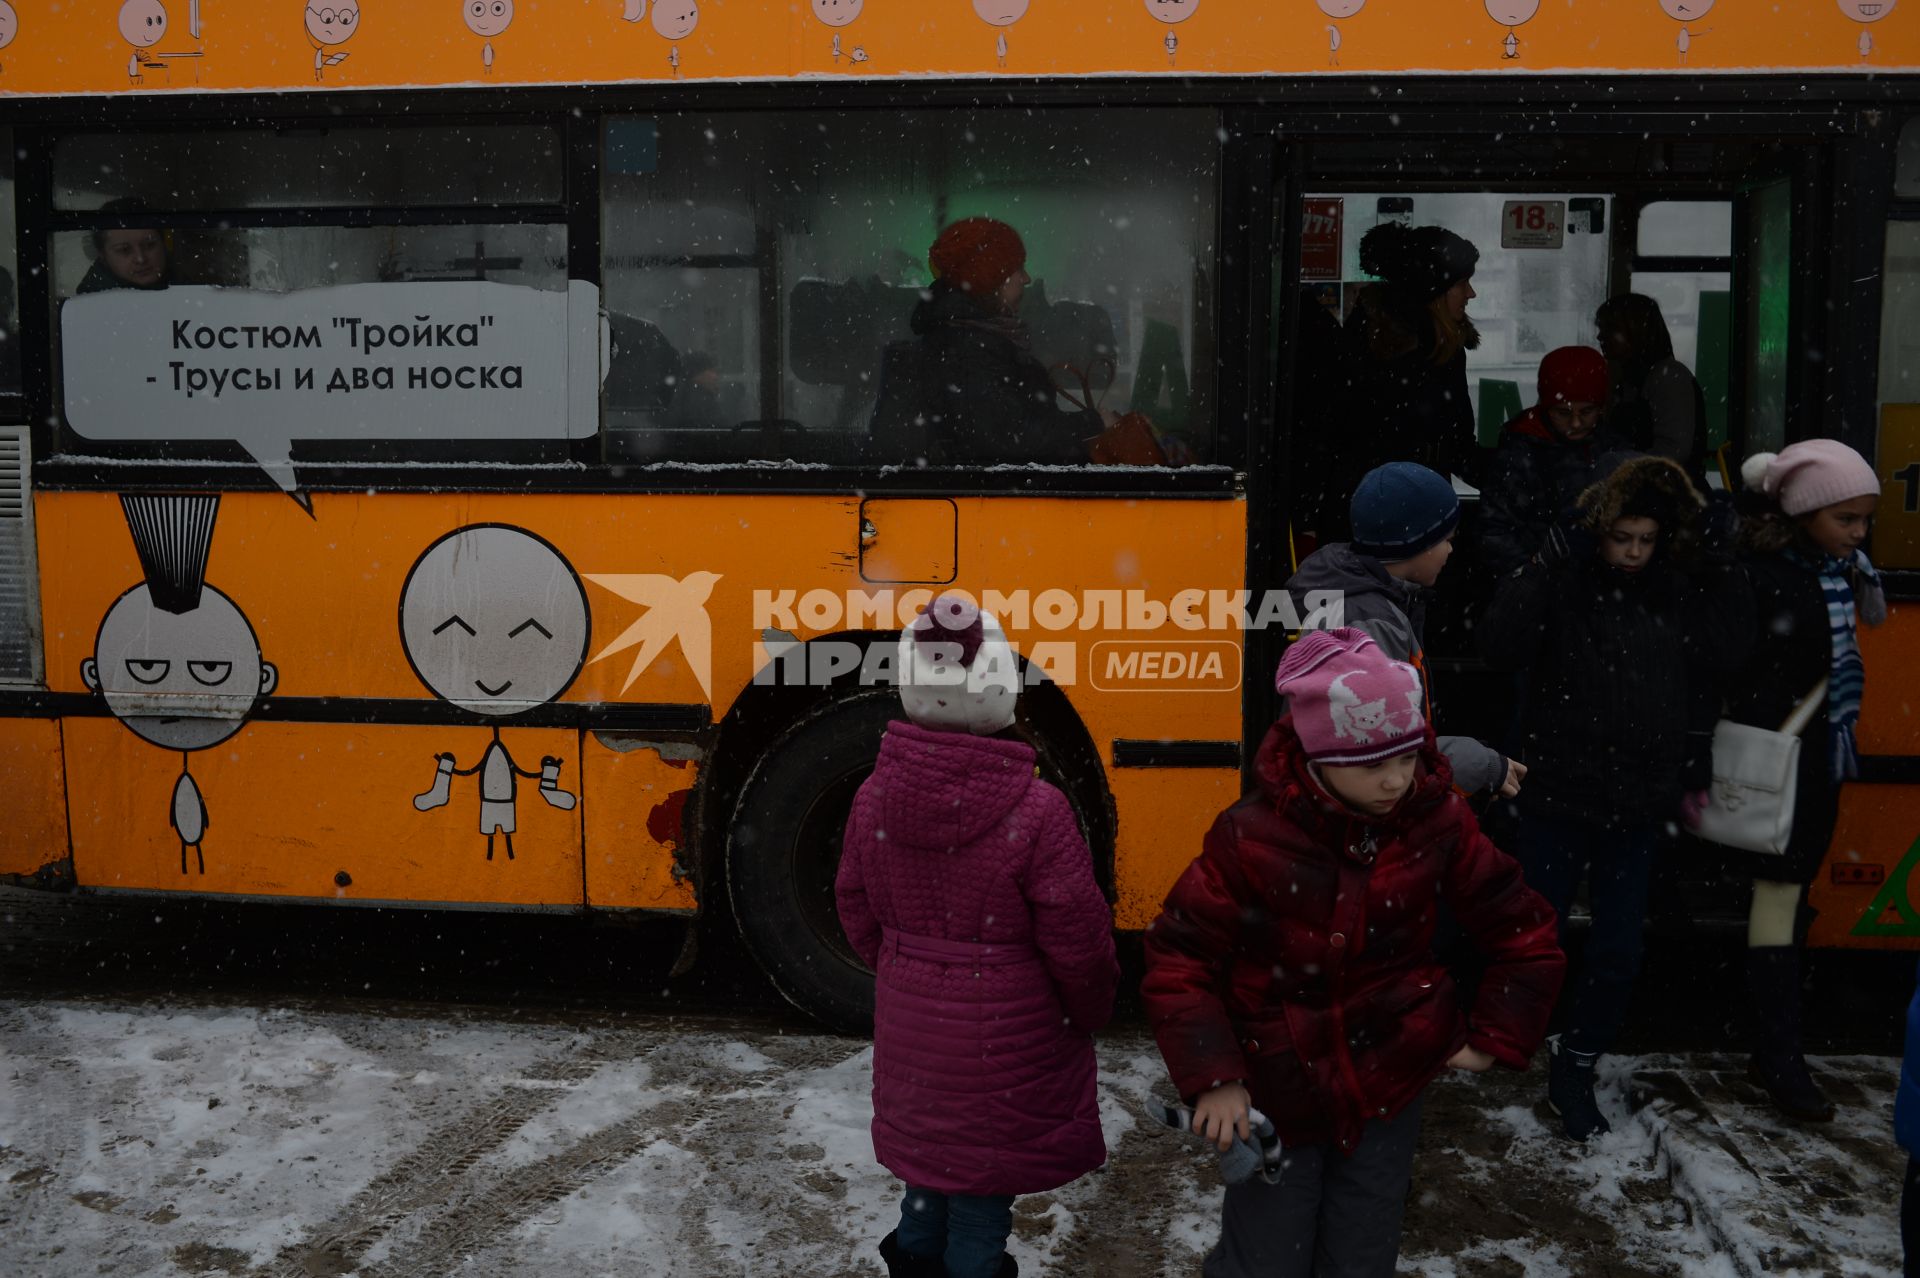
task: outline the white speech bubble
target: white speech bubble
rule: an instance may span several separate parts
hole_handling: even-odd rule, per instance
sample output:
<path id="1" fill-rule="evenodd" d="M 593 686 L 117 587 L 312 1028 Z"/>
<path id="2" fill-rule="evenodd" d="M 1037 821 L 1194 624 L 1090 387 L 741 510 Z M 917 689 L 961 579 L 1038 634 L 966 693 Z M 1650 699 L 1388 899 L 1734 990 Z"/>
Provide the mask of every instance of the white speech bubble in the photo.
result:
<path id="1" fill-rule="evenodd" d="M 602 338 L 596 285 L 572 280 L 565 292 L 480 281 L 356 284 L 280 294 L 201 286 L 109 291 L 74 297 L 62 309 L 65 412 L 71 429 L 90 440 L 134 442 L 233 440 L 284 490 L 304 504 L 290 454 L 294 441 L 415 440 L 558 440 L 591 436 L 597 431 Z"/>

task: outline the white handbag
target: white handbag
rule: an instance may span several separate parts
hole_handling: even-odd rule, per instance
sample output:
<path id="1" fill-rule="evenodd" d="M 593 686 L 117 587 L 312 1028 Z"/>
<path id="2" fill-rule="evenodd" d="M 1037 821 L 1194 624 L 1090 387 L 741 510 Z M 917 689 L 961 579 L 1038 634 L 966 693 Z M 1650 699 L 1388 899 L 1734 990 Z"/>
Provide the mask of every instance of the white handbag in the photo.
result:
<path id="1" fill-rule="evenodd" d="M 1797 769 L 1802 744 L 1801 735 L 1827 694 L 1828 684 L 1824 679 L 1794 708 L 1778 732 L 1722 719 L 1716 726 L 1712 748 L 1712 779 L 1707 806 L 1702 812 L 1694 832 L 1707 841 L 1754 853 L 1778 856 L 1786 851 L 1793 826 Z"/>

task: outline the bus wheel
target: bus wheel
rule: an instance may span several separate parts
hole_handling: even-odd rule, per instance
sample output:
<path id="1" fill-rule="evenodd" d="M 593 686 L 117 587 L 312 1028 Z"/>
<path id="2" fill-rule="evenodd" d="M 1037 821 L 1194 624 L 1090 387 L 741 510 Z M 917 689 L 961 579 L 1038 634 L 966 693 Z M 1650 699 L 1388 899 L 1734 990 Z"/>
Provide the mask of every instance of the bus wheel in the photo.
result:
<path id="1" fill-rule="evenodd" d="M 732 907 L 743 938 L 777 989 L 800 1010 L 842 1032 L 865 1034 L 872 1029 L 874 977 L 849 946 L 838 918 L 833 888 L 854 793 L 871 772 L 886 724 L 903 716 L 897 695 L 890 690 L 836 700 L 793 725 L 764 752 L 741 790 L 727 842 L 727 877 Z"/>

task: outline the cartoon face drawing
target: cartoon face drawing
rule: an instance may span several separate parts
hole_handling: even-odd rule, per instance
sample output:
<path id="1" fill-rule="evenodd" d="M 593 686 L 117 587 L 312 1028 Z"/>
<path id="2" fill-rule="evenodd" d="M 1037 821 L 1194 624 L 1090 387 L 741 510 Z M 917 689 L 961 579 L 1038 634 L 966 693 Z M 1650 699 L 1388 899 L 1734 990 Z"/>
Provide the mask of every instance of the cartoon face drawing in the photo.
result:
<path id="1" fill-rule="evenodd" d="M 1344 19 L 1356 15 L 1364 6 L 1366 0 L 1317 0 L 1319 8 L 1329 17 Z"/>
<path id="2" fill-rule="evenodd" d="M 423 685 L 451 704 L 485 715 L 508 716 L 557 699 L 572 683 L 584 663 L 590 631 L 589 605 L 577 573 L 553 546 L 535 535 L 508 525 L 486 524 L 462 527 L 436 541 L 418 558 L 407 578 L 400 603 L 401 636 L 408 659 Z"/>
<path id="3" fill-rule="evenodd" d="M 1876 22 L 1894 9 L 1898 0 L 1838 0 L 1839 9 L 1846 16 L 1858 22 L 1867 23 Z"/>
<path id="4" fill-rule="evenodd" d="M 699 12 L 696 0 L 657 0 L 653 7 L 651 22 L 658 35 L 669 40 L 681 40 L 691 34 L 698 24 Z"/>
<path id="5" fill-rule="evenodd" d="M 306 8 L 306 30 L 313 41 L 324 46 L 338 45 L 348 40 L 357 29 L 360 15 L 360 0 L 313 0 Z"/>
<path id="6" fill-rule="evenodd" d="M 489 38 L 500 35 L 512 22 L 514 15 L 514 0 L 462 0 L 462 17 L 469 29 L 478 36 Z"/>
<path id="7" fill-rule="evenodd" d="M 0 0 L 0 50 L 8 47 L 17 36 L 19 25 L 17 14 L 12 4 L 4 0 Z"/>
<path id="8" fill-rule="evenodd" d="M 1667 16 L 1677 21 L 1685 22 L 1700 18 L 1712 9 L 1716 0 L 1659 0 L 1660 7 Z"/>
<path id="9" fill-rule="evenodd" d="M 123 593 L 109 609 L 97 637 L 94 656 L 83 664 L 82 675 L 89 687 L 103 694 L 111 713 L 139 737 L 162 748 L 186 751 L 203 750 L 234 736 L 259 697 L 269 694 L 278 682 L 275 666 L 262 660 L 258 641 L 247 618 L 226 594 L 203 584 L 197 605 L 179 614 L 158 606 L 144 582 Z M 181 699 L 176 713 L 167 713 L 169 698 Z"/>
<path id="10" fill-rule="evenodd" d="M 1146 8 L 1151 15 L 1160 21 L 1171 25 L 1180 23 L 1192 16 L 1199 6 L 1199 0 L 1145 0 Z"/>
<path id="11" fill-rule="evenodd" d="M 1489 15 L 1495 22 L 1511 27 L 1525 24 L 1538 14 L 1541 0 L 1486 0 L 1486 8 Z"/>
<path id="12" fill-rule="evenodd" d="M 826 26 L 837 28 L 846 26 L 859 17 L 864 7 L 864 0 L 811 0 L 811 6 L 815 17 Z"/>
<path id="13" fill-rule="evenodd" d="M 993 26 L 1010 26 L 1025 16 L 1030 6 L 1029 0 L 973 0 L 973 6 L 976 13 L 982 20 Z"/>
<path id="14" fill-rule="evenodd" d="M 137 48 L 148 48 L 158 43 L 166 33 L 167 13 L 160 0 L 126 0 L 119 12 L 118 25 L 120 33 L 129 44 Z"/>

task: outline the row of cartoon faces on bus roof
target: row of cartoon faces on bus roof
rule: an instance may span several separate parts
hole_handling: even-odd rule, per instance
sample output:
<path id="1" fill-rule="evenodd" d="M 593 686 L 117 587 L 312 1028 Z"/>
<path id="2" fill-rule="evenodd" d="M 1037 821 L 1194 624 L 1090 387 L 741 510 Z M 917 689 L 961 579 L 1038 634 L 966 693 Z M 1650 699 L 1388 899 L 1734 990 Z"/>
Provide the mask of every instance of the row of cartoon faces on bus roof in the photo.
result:
<path id="1" fill-rule="evenodd" d="M 128 64 L 130 83 L 141 84 L 146 72 L 169 69 L 165 59 L 200 57 L 199 50 L 153 53 L 169 27 L 164 0 L 125 0 L 118 13 L 118 30 L 133 51 Z M 343 47 L 358 30 L 362 0 L 314 0 L 304 4 L 305 33 L 313 48 L 316 80 L 350 56 Z M 651 14 L 652 27 L 662 38 L 676 42 L 692 34 L 700 20 L 697 0 L 621 0 L 625 21 L 636 23 Z M 482 41 L 482 68 L 490 75 L 495 59 L 493 40 L 507 31 L 515 15 L 515 0 L 457 0 L 465 26 Z M 1484 0 L 1489 17 L 1508 28 L 1502 57 L 1517 58 L 1519 45 L 1515 30 L 1537 16 L 1542 0 Z M 1693 39 L 1711 32 L 1690 27 L 1713 10 L 1716 0 L 1656 0 L 1664 14 L 1683 24 L 1675 40 L 1684 64 Z M 1010 27 L 1026 15 L 1032 0 L 971 0 L 975 13 L 992 27 Z M 866 0 L 809 0 L 814 17 L 831 28 L 844 28 L 862 15 Z M 1836 0 L 1842 14 L 1860 23 L 1873 24 L 1892 12 L 1898 0 Z M 1143 0 L 1148 13 L 1171 28 L 1196 13 L 1201 0 Z M 1368 0 L 1314 0 L 1323 13 L 1338 20 L 1360 14 Z M 9 0 L 0 0 L 0 50 L 11 44 L 20 29 L 17 13 Z M 1342 36 L 1337 26 L 1328 28 L 1330 63 L 1337 65 Z M 1872 34 L 1862 31 L 1858 48 L 1863 59 L 1873 52 Z M 1171 63 L 1179 43 L 1171 29 L 1164 41 Z M 848 55 L 855 64 L 868 61 L 864 48 L 857 47 Z M 836 61 L 842 56 L 841 37 L 836 31 L 831 50 Z M 1004 66 L 1007 36 L 997 36 L 997 53 Z M 677 75 L 679 60 L 677 46 L 669 52 L 669 62 Z"/>
<path id="2" fill-rule="evenodd" d="M 120 722 L 143 741 L 182 755 L 167 814 L 179 844 L 181 873 L 189 873 L 188 852 L 204 875 L 203 839 L 212 823 L 190 756 L 230 740 L 279 683 L 279 671 L 264 658 L 253 626 L 237 603 L 206 580 L 220 498 L 217 494 L 142 495 L 120 498 L 144 577 L 110 604 L 81 672 L 83 680 Z M 523 528 L 480 523 L 450 531 L 423 550 L 409 571 L 399 599 L 400 642 L 411 669 L 430 693 L 450 705 L 496 722 L 558 701 L 586 665 L 592 618 L 581 576 L 554 546 Z M 704 604 L 719 576 L 698 571 L 680 580 L 656 574 L 599 574 L 587 578 L 643 609 L 639 617 L 592 660 L 634 651 L 623 692 L 676 641 L 694 679 L 711 696 L 711 630 Z M 448 804 L 456 777 L 477 776 L 487 860 L 493 860 L 497 835 L 513 860 L 519 780 L 531 780 L 548 807 L 571 812 L 578 797 L 559 783 L 564 760 L 546 755 L 531 769 L 516 760 L 496 725 L 480 756 L 463 769 L 453 751 L 436 753 L 431 784 L 411 802 L 422 813 Z"/>

